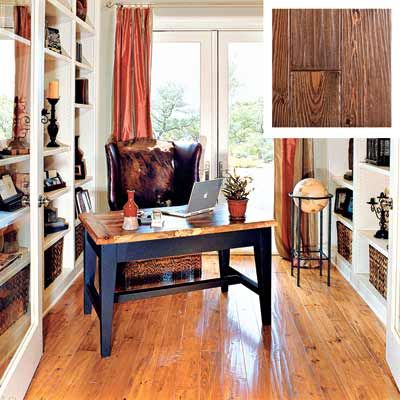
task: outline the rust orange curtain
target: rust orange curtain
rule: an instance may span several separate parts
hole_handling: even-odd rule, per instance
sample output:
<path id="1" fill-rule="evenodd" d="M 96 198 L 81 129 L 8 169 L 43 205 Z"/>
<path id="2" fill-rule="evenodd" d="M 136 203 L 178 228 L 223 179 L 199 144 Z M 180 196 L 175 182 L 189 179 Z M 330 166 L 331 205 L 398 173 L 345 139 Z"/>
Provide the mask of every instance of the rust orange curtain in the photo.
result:
<path id="1" fill-rule="evenodd" d="M 15 41 L 15 94 L 14 117 L 16 122 L 14 126 L 14 138 L 19 138 L 24 137 L 28 134 L 29 126 L 29 118 L 28 101 L 30 78 L 30 47 L 23 43 Z M 31 36 L 31 18 L 28 7 L 24 6 L 14 6 L 14 18 L 15 32 L 16 34 L 29 40 Z"/>
<path id="2" fill-rule="evenodd" d="M 118 141 L 125 141 L 137 138 L 153 138 L 150 110 L 151 51 L 152 47 L 152 12 L 150 8 L 141 8 L 121 7 L 117 9 L 115 43 L 114 68 L 114 86 L 113 95 L 114 99 L 113 120 L 113 140 Z"/>
<path id="3" fill-rule="evenodd" d="M 288 194 L 291 193 L 296 183 L 302 179 L 314 177 L 313 143 L 312 139 L 304 139 L 292 138 L 290 139 L 274 139 L 274 146 L 275 189 L 274 206 L 274 214 L 278 225 L 275 230 L 275 239 L 278 252 L 280 256 L 286 259 L 290 259 L 291 237 L 291 201 Z M 310 214 L 303 214 L 301 224 L 301 237 L 303 246 L 311 246 L 316 244 L 316 223 L 315 216 Z"/>

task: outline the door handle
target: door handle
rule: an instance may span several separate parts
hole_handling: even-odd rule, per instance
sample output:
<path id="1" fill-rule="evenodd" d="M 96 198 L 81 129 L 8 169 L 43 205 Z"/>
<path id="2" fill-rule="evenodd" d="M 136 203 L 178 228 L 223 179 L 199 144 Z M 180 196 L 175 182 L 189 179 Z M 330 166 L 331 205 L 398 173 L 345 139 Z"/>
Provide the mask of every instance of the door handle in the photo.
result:
<path id="1" fill-rule="evenodd" d="M 22 206 L 25 207 L 29 207 L 30 205 L 30 200 L 29 196 L 24 196 L 21 201 Z"/>
<path id="2" fill-rule="evenodd" d="M 218 164 L 218 178 L 223 178 L 224 176 L 224 165 L 222 161 L 219 161 Z"/>
<path id="3" fill-rule="evenodd" d="M 205 164 L 204 175 L 204 180 L 208 181 L 210 178 L 210 163 L 208 160 Z"/>
<path id="4" fill-rule="evenodd" d="M 39 208 L 43 206 L 46 207 L 48 207 L 50 203 L 50 201 L 46 196 L 42 195 L 40 195 L 38 200 L 38 204 Z"/>

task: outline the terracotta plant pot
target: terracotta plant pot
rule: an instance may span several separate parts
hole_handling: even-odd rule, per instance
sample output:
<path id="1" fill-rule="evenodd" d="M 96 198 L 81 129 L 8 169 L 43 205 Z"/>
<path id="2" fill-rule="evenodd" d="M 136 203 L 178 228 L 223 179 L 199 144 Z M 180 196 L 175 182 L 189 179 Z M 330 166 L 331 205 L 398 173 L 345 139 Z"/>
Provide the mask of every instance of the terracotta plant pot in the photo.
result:
<path id="1" fill-rule="evenodd" d="M 227 200 L 228 204 L 228 207 L 230 215 L 230 219 L 233 220 L 244 220 L 245 218 L 246 211 L 247 207 L 248 199 L 240 200 L 233 200 L 229 199 Z"/>

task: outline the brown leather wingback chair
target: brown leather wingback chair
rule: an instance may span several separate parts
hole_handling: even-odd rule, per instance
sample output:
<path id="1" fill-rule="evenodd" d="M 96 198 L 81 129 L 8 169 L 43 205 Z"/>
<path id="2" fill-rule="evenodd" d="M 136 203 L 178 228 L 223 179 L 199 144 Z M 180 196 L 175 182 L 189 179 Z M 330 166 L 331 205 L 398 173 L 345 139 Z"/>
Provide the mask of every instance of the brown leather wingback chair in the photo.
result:
<path id="1" fill-rule="evenodd" d="M 201 144 L 184 142 L 167 142 L 148 139 L 138 139 L 134 141 L 110 143 L 105 146 L 108 176 L 108 202 L 111 210 L 121 210 L 127 200 L 127 190 L 135 190 L 135 200 L 140 208 L 149 208 L 156 207 L 159 200 L 163 202 L 169 200 L 174 205 L 182 205 L 188 203 L 193 184 L 199 180 L 199 167 L 202 150 Z M 198 277 L 201 277 L 201 255 L 191 255 L 143 261 L 137 261 L 118 265 L 117 282 L 118 286 L 124 289 L 128 289 L 134 285 L 158 281 Z"/>

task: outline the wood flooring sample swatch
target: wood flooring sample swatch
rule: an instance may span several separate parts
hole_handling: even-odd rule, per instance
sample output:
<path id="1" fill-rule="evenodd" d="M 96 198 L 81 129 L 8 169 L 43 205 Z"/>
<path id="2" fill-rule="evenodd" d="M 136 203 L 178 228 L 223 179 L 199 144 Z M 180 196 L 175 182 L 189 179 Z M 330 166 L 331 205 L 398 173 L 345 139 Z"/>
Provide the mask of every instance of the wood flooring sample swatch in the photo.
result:
<path id="1" fill-rule="evenodd" d="M 290 11 L 291 51 L 291 69 L 297 69 L 302 70 L 306 69 L 319 70 L 339 70 L 341 57 L 340 52 L 340 41 L 341 11 L 329 9 L 322 10 L 308 9 L 296 9 Z"/>
<path id="2" fill-rule="evenodd" d="M 273 10 L 273 95 L 273 126 L 280 127 L 285 127 L 289 126 L 289 41 L 289 10 Z"/>
<path id="3" fill-rule="evenodd" d="M 391 26 L 389 10 L 366 10 L 342 10 L 343 16 L 343 65 L 342 72 L 343 76 L 342 99 L 342 127 L 391 127 L 391 75 L 390 38 Z"/>
<path id="4" fill-rule="evenodd" d="M 291 83 L 290 91 L 291 95 L 291 126 L 296 127 L 340 127 L 340 73 L 335 71 L 302 71 L 300 72 L 292 72 L 290 81 Z"/>

